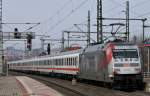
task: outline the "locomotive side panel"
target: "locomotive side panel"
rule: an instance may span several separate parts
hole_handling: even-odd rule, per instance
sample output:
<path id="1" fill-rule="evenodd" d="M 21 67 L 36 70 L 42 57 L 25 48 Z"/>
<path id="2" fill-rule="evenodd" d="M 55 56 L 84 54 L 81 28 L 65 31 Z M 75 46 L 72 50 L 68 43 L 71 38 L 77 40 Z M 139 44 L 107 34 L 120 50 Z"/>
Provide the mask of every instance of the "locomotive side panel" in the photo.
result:
<path id="1" fill-rule="evenodd" d="M 100 81 L 106 81 L 107 83 L 108 79 L 108 66 L 105 61 L 105 53 L 102 51 L 96 51 L 94 52 L 88 52 L 84 53 L 80 59 L 81 59 L 80 65 L 78 66 L 80 66 L 80 70 L 79 77 L 85 79 Z"/>

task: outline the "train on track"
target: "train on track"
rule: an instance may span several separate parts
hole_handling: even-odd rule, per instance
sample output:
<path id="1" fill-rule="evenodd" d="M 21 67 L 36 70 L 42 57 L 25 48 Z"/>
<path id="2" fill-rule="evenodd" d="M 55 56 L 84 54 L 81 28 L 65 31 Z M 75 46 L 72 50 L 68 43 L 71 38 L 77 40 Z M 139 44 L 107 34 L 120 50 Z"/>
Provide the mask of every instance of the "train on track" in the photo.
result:
<path id="1" fill-rule="evenodd" d="M 62 52 L 58 54 L 54 55 L 45 56 L 37 57 L 21 60 L 8 62 L 9 66 L 9 70 L 19 71 L 26 72 L 32 72 L 41 74 L 44 73 L 52 75 L 72 77 L 75 77 L 80 79 L 89 80 L 95 82 L 103 82 L 107 84 L 109 84 L 113 87 L 122 88 L 142 88 L 143 84 L 142 70 L 142 66 L 141 62 L 139 49 L 137 45 L 135 44 L 123 43 L 119 43 L 109 42 L 111 43 L 90 45 L 83 49 L 73 50 L 75 51 Z"/>

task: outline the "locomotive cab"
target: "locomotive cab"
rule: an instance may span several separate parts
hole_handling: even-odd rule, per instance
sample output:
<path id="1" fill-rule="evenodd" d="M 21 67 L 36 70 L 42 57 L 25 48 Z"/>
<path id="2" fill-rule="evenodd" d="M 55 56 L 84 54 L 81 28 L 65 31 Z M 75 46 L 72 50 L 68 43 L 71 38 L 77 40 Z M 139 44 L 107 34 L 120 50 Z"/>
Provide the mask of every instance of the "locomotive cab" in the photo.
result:
<path id="1" fill-rule="evenodd" d="M 113 45 L 115 46 L 111 47 L 112 55 L 112 62 L 111 60 L 112 66 L 112 75 L 111 75 L 113 78 L 113 83 L 115 84 L 115 88 L 118 84 L 120 88 L 126 88 L 130 87 L 131 88 L 135 87 L 136 88 L 140 86 L 141 87 L 143 83 L 141 82 L 143 82 L 142 75 L 142 71 L 140 58 L 139 51 L 138 47 L 135 45 Z"/>

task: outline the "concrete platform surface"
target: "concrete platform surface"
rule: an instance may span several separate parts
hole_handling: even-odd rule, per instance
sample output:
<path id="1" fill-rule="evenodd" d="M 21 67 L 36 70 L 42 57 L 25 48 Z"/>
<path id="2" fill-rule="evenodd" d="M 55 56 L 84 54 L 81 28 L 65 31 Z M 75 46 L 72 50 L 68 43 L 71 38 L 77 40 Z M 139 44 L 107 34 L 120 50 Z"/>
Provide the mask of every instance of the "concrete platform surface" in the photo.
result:
<path id="1" fill-rule="evenodd" d="M 62 94 L 55 90 L 35 80 L 31 78 L 23 76 L 17 76 L 15 77 L 0 77 L 0 96 L 63 96 Z"/>
<path id="2" fill-rule="evenodd" d="M 144 82 L 149 83 L 150 83 L 150 78 L 144 78 Z"/>
<path id="3" fill-rule="evenodd" d="M 19 76 L 15 78 L 24 86 L 24 87 L 27 91 L 27 93 L 31 96 L 64 96 L 62 94 L 55 90 L 37 81 L 31 78 L 23 76 Z"/>
<path id="4" fill-rule="evenodd" d="M 26 96 L 23 94 L 26 94 L 26 91 L 22 85 L 21 87 L 21 84 L 17 81 L 15 77 L 0 77 L 0 96 Z"/>

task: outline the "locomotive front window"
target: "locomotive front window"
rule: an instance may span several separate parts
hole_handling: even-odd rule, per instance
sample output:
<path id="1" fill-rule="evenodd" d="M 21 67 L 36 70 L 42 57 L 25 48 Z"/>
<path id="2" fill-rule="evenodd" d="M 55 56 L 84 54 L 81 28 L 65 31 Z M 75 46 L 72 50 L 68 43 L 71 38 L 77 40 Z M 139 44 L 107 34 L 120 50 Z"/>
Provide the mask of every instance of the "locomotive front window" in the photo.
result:
<path id="1" fill-rule="evenodd" d="M 116 49 L 118 50 L 113 50 L 113 57 L 116 58 L 138 58 L 138 54 L 137 50 L 132 49 L 134 50 L 126 49 Z"/>

